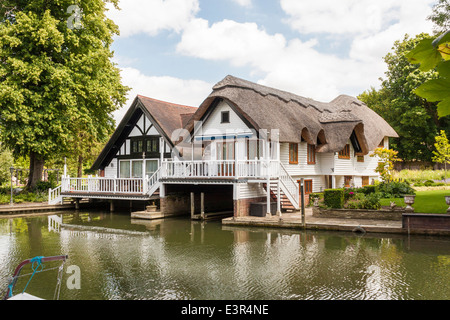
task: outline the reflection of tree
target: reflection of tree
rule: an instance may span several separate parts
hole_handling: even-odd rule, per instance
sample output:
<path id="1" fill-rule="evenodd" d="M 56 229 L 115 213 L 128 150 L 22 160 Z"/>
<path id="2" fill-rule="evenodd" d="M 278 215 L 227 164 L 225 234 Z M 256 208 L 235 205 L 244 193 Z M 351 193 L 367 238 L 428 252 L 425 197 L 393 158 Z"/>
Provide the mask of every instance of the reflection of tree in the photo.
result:
<path id="1" fill-rule="evenodd" d="M 41 229 L 42 223 L 38 220 L 40 219 L 30 219 L 28 222 L 28 229 L 29 243 L 31 251 L 32 252 L 37 253 L 41 253 L 42 251 L 42 234 Z"/>

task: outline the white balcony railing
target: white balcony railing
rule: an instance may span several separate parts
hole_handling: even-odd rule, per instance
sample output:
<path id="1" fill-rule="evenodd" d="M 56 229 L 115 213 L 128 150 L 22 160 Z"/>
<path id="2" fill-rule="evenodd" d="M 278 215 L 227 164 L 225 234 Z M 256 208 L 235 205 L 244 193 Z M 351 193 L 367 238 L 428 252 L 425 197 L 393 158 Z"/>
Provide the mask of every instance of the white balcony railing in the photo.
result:
<path id="1" fill-rule="evenodd" d="M 161 177 L 164 178 L 246 178 L 265 179 L 268 177 L 275 178 L 279 176 L 279 161 L 255 160 L 207 160 L 205 161 L 200 160 L 196 161 L 163 161 L 161 169 Z"/>

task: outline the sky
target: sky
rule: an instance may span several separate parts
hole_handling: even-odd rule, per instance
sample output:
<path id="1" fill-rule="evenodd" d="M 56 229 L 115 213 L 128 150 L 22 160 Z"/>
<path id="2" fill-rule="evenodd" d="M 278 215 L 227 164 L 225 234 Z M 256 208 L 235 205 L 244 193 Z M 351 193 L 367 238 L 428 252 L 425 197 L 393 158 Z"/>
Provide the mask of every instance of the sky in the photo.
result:
<path id="1" fill-rule="evenodd" d="M 229 75 L 290 92 L 326 103 L 341 94 L 356 96 L 373 87 L 378 89 L 387 67 L 382 58 L 390 52 L 395 41 L 404 39 L 405 33 L 412 37 L 423 32 L 432 34 L 432 23 L 426 19 L 431 13 L 434 0 L 174 0 L 120 0 L 120 11 L 110 6 L 107 14 L 119 27 L 121 34 L 113 39 L 114 61 L 120 69 L 123 84 L 130 87 L 127 104 L 113 115 L 118 123 L 137 94 L 169 102 L 198 107 L 211 92 L 213 85 Z"/>

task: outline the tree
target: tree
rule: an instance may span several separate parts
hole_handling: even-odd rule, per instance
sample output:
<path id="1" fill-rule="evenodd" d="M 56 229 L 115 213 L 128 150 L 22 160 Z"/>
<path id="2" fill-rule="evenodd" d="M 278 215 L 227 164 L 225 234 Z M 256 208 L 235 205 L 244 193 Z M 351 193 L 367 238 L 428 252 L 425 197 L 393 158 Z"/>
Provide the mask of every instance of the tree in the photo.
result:
<path id="1" fill-rule="evenodd" d="M 11 174 L 10 171 L 10 167 L 12 167 L 14 163 L 14 161 L 13 156 L 11 151 L 7 149 L 4 149 L 0 143 L 0 185 L 6 182 L 10 181 Z"/>
<path id="2" fill-rule="evenodd" d="M 358 98 L 383 117 L 399 134 L 400 138 L 391 139 L 390 146 L 398 152 L 398 157 L 405 161 L 431 161 L 432 152 L 434 148 L 434 139 L 440 130 L 448 131 L 450 127 L 450 121 L 446 118 L 439 118 L 437 111 L 437 103 L 425 100 L 415 94 L 414 90 L 428 80 L 436 79 L 438 75 L 436 71 L 431 69 L 426 71 L 420 70 L 418 65 L 410 63 L 407 57 L 408 53 L 417 46 L 420 41 L 433 39 L 429 34 L 421 34 L 412 39 L 407 34 L 402 41 L 395 41 L 392 52 L 383 57 L 387 65 L 386 78 L 382 80 L 381 86 L 379 90 L 373 88 L 361 94 Z"/>
<path id="3" fill-rule="evenodd" d="M 74 143 L 81 132 L 89 137 L 90 141 L 102 141 L 110 135 L 115 126 L 112 113 L 125 103 L 125 96 L 128 89 L 122 85 L 119 70 L 111 61 L 113 54 L 110 48 L 113 36 L 119 33 L 117 26 L 105 16 L 105 2 L 110 2 L 117 6 L 118 0 L 78 0 L 75 8 L 71 0 L 50 1 L 34 0 L 12 0 L 2 2 L 0 21 L 0 117 L 1 137 L 5 144 L 13 150 L 16 156 L 30 155 L 30 174 L 27 187 L 31 188 L 41 179 L 44 161 L 55 156 L 63 157 L 73 152 Z M 78 144 L 82 150 L 86 145 Z"/>
<path id="4" fill-rule="evenodd" d="M 445 131 L 441 130 L 440 135 L 436 136 L 436 141 L 435 145 L 436 151 L 433 151 L 434 157 L 433 156 L 433 161 L 440 163 L 444 163 L 445 174 L 445 178 L 447 177 L 446 170 L 447 172 L 446 165 L 449 161 L 450 163 L 450 144 L 446 135 Z"/>
<path id="5" fill-rule="evenodd" d="M 407 57 L 412 64 L 420 65 L 419 69 L 425 72 L 431 70 L 436 69 L 438 76 L 436 79 L 429 79 L 416 89 L 414 91 L 417 95 L 425 99 L 430 102 L 439 102 L 437 105 L 438 116 L 442 118 L 450 114 L 450 30 L 435 39 L 424 39 L 412 50 L 407 55 Z"/>
<path id="6" fill-rule="evenodd" d="M 435 24 L 434 29 L 434 33 L 439 34 L 448 30 L 450 30 L 450 1 L 448 0 L 438 0 L 436 4 L 433 7 L 433 11 L 432 13 L 427 19 L 431 21 Z"/>
<path id="7" fill-rule="evenodd" d="M 390 149 L 382 148 L 376 148 L 371 156 L 372 157 L 376 156 L 379 158 L 378 165 L 375 171 L 379 173 L 381 177 L 384 182 L 390 181 L 392 178 L 392 172 L 394 168 L 394 162 L 398 160 L 397 156 L 398 152 L 394 150 Z"/>

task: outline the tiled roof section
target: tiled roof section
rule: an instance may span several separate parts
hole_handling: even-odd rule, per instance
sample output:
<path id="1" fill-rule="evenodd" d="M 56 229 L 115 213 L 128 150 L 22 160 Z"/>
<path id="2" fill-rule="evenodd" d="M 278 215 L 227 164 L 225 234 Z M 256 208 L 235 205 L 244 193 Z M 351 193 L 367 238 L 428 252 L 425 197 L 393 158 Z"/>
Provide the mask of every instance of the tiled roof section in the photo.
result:
<path id="1" fill-rule="evenodd" d="M 192 116 L 197 110 L 197 108 L 178 104 L 171 103 L 147 97 L 138 94 L 138 98 L 161 128 L 166 134 L 170 139 L 172 136 L 172 134 L 175 130 L 183 128 L 186 123 Z"/>

